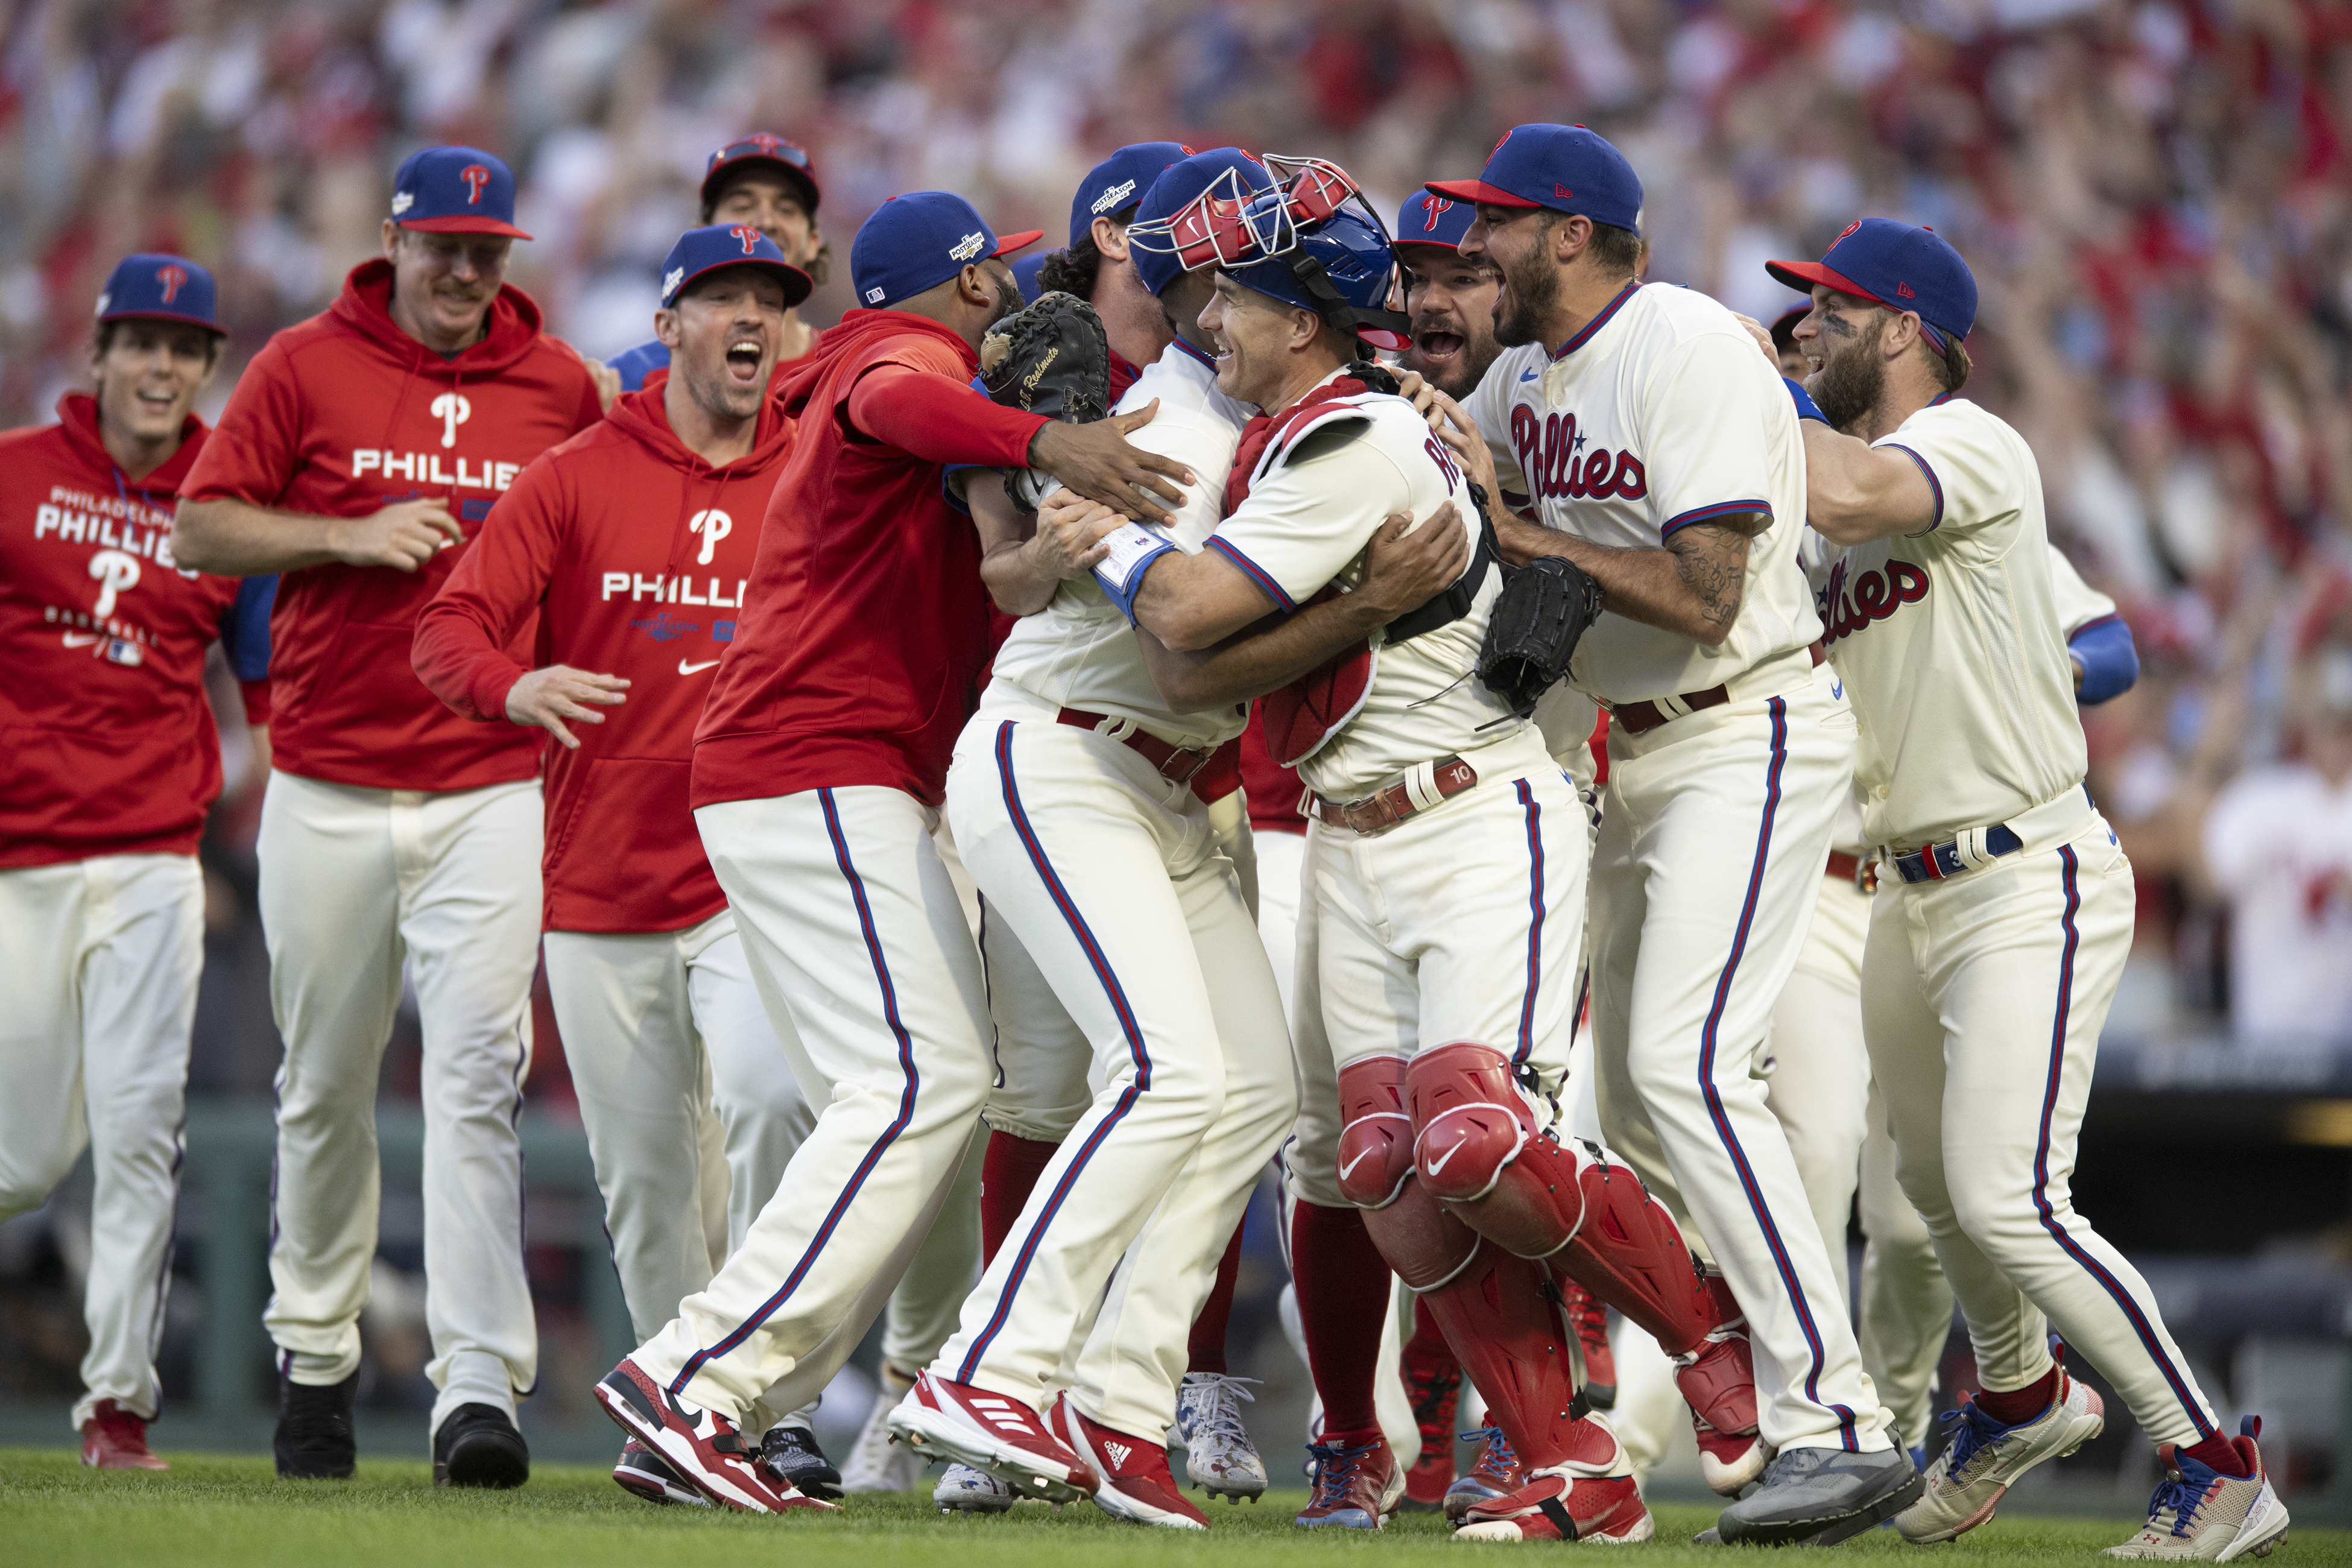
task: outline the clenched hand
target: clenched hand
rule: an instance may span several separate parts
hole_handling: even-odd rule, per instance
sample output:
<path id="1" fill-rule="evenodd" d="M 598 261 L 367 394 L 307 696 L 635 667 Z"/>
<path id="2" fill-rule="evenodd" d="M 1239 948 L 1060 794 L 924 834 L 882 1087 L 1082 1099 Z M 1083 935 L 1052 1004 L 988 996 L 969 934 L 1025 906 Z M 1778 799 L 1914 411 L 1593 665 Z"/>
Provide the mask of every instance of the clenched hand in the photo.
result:
<path id="1" fill-rule="evenodd" d="M 424 499 L 394 503 L 364 518 L 335 520 L 331 525 L 328 544 L 337 561 L 355 566 L 383 566 L 412 573 L 429 561 L 438 550 L 464 542 L 463 529 L 441 499 Z"/>

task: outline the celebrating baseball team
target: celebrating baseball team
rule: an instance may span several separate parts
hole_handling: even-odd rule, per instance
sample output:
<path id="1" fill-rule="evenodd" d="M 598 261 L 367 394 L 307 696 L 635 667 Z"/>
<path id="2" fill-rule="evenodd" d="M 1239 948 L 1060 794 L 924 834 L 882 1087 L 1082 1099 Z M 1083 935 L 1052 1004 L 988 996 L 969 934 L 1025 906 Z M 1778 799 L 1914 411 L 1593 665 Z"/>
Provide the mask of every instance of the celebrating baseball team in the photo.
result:
<path id="1" fill-rule="evenodd" d="M 281 1065 L 269 1255 L 281 1476 L 346 1478 L 379 1199 L 374 1089 L 406 977 L 423 1024 L 425 1256 L 436 1480 L 500 1489 L 529 1479 L 515 1405 L 538 1382 L 517 1127 L 542 963 L 637 1346 L 593 1390 L 624 1437 L 614 1480 L 645 1501 L 782 1514 L 936 1479 L 942 1511 L 1085 1501 L 1139 1525 L 1208 1529 L 1185 1485 L 1237 1501 L 1268 1489 L 1223 1351 L 1249 1196 L 1277 1168 L 1289 1327 L 1317 1395 L 1304 1528 L 1376 1531 L 1398 1509 L 1443 1510 L 1464 1542 L 1651 1540 L 1641 1483 L 1685 1418 L 1723 1510 L 1701 1542 L 1832 1544 L 1880 1524 L 1930 1543 L 1984 1523 L 2019 1477 L 2105 1429 L 2090 1365 L 2158 1448 L 2164 1479 L 2125 1559 L 2266 1555 L 2289 1528 L 2246 1421 L 2225 1432 L 2137 1271 L 2070 1204 L 2077 1131 L 2133 928 L 2133 869 L 2088 793 L 2079 710 L 2133 683 L 2130 633 L 2048 542 L 2037 467 L 2021 436 L 1966 396 L 1977 284 L 1933 230 L 1865 217 L 1815 259 L 1768 268 L 1811 302 L 1766 325 L 1644 274 L 1642 185 L 1618 149 L 1586 128 L 1528 123 L 1387 217 L 1329 161 L 1140 142 L 1091 170 L 1043 268 L 950 192 L 884 201 L 847 250 L 857 310 L 820 331 L 796 312 L 835 266 L 808 153 L 762 134 L 711 153 L 696 226 L 664 262 L 652 341 L 603 367 L 572 352 L 504 275 L 517 229 L 512 173 L 478 148 L 428 147 L 399 166 L 381 245 L 327 311 L 271 339 L 209 429 L 192 411 L 222 348 L 212 278 L 180 257 L 129 256 L 98 300 L 93 387 L 3 447 L 0 926 L 21 1004 L 0 1016 L 0 1218 L 39 1206 L 88 1145 L 98 1181 L 80 1427 L 90 1465 L 161 1468 L 149 1448 L 204 902 L 194 848 L 223 773 L 202 671 L 220 640 L 270 757 L 257 851 Z M 814 1436 L 817 1398 L 878 1321 L 883 1396 L 838 1468 Z M 1957 1303 L 1982 1385 L 1937 1420 L 1934 1380 Z"/>

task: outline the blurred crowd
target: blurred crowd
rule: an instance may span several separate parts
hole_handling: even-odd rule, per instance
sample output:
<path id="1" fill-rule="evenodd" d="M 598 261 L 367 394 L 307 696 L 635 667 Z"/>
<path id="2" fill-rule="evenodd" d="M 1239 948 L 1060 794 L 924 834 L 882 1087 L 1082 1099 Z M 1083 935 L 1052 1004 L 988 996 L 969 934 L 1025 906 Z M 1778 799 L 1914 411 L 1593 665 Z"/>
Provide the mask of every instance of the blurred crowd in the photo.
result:
<path id="1" fill-rule="evenodd" d="M 1108 147 L 1146 137 L 1337 156 L 1391 208 L 1426 178 L 1471 175 L 1503 129 L 1534 119 L 1589 123 L 1623 147 L 1646 184 L 1651 279 L 1691 285 L 1765 319 L 1794 301 L 1762 272 L 1766 257 L 1816 256 L 1851 218 L 1876 213 L 1933 225 L 1968 256 L 1984 292 L 1969 393 L 2021 426 L 2040 458 L 2054 537 L 2130 620 L 2145 668 L 2138 689 L 2090 715 L 2094 787 L 2136 858 L 2142 894 L 2137 952 L 2110 1031 L 2141 1038 L 2221 1031 L 2258 1045 L 2352 1037 L 2352 0 L 23 0 L 0 33 L 0 420 L 36 422 L 83 372 L 90 300 L 111 260 L 131 249 L 179 249 L 218 273 L 232 371 L 276 330 L 322 307 L 350 265 L 374 252 L 391 169 L 415 145 L 461 140 L 499 152 L 520 174 L 524 228 L 513 274 L 575 346 L 601 358 L 646 336 L 659 258 L 690 222 L 704 156 L 742 131 L 771 130 L 811 147 L 823 184 L 822 225 L 839 250 L 882 197 L 922 186 L 964 192 L 1003 229 L 1040 226 L 1055 243 L 1077 175 Z M 235 925 L 250 814 L 229 810 L 214 846 L 225 939 Z M 821 325 L 851 305 L 840 268 L 803 313 Z"/>

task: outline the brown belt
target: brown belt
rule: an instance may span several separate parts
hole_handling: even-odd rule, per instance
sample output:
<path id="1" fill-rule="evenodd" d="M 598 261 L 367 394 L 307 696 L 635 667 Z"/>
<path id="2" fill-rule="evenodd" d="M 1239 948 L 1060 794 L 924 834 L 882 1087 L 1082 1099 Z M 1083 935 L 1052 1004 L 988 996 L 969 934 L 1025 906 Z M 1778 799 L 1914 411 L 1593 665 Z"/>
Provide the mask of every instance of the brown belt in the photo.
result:
<path id="1" fill-rule="evenodd" d="M 1612 724 L 1636 735 L 1647 732 L 1676 716 L 1665 712 L 1654 701 L 1646 700 L 1615 706 L 1611 710 Z M 1677 700 L 1690 711 L 1696 711 L 1725 704 L 1731 700 L 1727 685 L 1719 685 L 1701 691 L 1681 694 Z M 1825 658 L 1817 642 L 1808 647 L 1811 664 L 1817 668 Z"/>
<path id="2" fill-rule="evenodd" d="M 1131 722 L 1110 716 L 1065 707 L 1057 711 L 1058 723 L 1106 734 L 1141 754 L 1163 777 L 1179 784 L 1210 784 L 1201 776 L 1229 752 L 1237 762 L 1238 742 L 1213 749 L 1189 749 L 1177 746 L 1137 726 L 1121 737 L 1114 737 L 1098 728 L 1104 724 Z M 1212 792 L 1196 788 L 1203 801 L 1213 800 L 1231 792 L 1234 784 Z M 1221 767 L 1213 776 L 1219 778 L 1231 770 L 1238 784 L 1237 766 L 1230 770 Z"/>
<path id="3" fill-rule="evenodd" d="M 1833 850 L 1828 854 L 1825 873 L 1826 878 L 1848 882 L 1864 892 L 1874 891 L 1876 884 L 1876 861 Z"/>
<path id="4" fill-rule="evenodd" d="M 1424 808 L 1414 803 L 1408 784 L 1399 784 L 1357 801 L 1339 804 L 1318 795 L 1312 796 L 1314 815 L 1328 826 L 1345 827 L 1366 836 L 1382 833 Z M 1468 790 L 1478 782 L 1475 769 L 1457 755 L 1449 755 L 1433 763 L 1433 785 L 1441 800 Z"/>

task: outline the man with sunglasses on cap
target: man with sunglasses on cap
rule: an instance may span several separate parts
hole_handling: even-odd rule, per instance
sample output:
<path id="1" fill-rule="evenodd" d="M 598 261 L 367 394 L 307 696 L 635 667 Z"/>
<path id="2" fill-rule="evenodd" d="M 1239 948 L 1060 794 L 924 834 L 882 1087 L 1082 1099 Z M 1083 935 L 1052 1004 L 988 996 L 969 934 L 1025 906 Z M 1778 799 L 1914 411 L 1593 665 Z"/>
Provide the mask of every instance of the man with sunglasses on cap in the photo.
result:
<path id="1" fill-rule="evenodd" d="M 748 224 L 776 245 L 786 262 L 819 286 L 828 280 L 832 254 L 816 222 L 820 192 L 813 160 L 805 149 L 783 138 L 761 132 L 737 139 L 709 156 L 699 191 L 700 222 L 705 226 Z M 670 364 L 670 348 L 658 336 L 621 353 L 608 363 L 624 392 L 638 391 L 649 374 Z M 779 363 L 802 358 L 814 345 L 819 330 L 799 320 L 797 304 L 787 309 Z"/>
<path id="2" fill-rule="evenodd" d="M 596 1386 L 600 1404 L 685 1481 L 719 1505 L 759 1513 L 824 1505 L 752 1464 L 740 1431 L 754 1400 L 786 1408 L 814 1393 L 848 1355 L 921 1242 L 962 1161 L 991 1075 L 982 965 L 961 908 L 933 844 L 949 754 L 984 657 L 987 625 L 972 525 L 942 498 L 947 464 L 1041 468 L 1076 489 L 1159 515 L 1158 500 L 1181 503 L 1183 468 L 1126 442 L 1141 416 L 1073 426 L 1003 408 L 971 392 L 982 335 L 1020 303 L 1004 256 L 1035 241 L 1035 231 L 1000 240 L 967 202 L 945 192 L 921 192 L 887 200 L 860 229 L 850 262 L 862 302 L 775 386 L 799 432 L 768 508 L 745 612 L 721 661 L 697 733 L 691 795 L 702 839 L 780 1037 L 799 1042 L 799 1076 L 830 1093 L 774 1196 L 708 1288 Z"/>
<path id="3" fill-rule="evenodd" d="M 212 275 L 179 256 L 140 253 L 117 265 L 99 299 L 90 393 L 67 393 L 54 425 L 0 435 L 0 648 L 12 679 L 0 687 L 0 724 L 10 739 L 0 773 L 0 950 L 7 953 L 11 1005 L 1 1018 L 0 1221 L 40 1207 L 86 1147 L 93 1147 L 96 1183 L 84 1310 L 90 1341 L 80 1368 L 86 1390 L 72 1412 L 86 1466 L 165 1469 L 145 1440 L 163 1402 L 156 1357 L 169 1277 L 184 1090 L 205 923 L 197 842 L 223 780 L 216 726 L 203 680 L 207 650 L 218 639 L 246 689 L 246 714 L 260 742 L 268 721 L 268 613 L 275 579 L 202 576 L 175 562 L 168 537 L 174 495 L 210 433 L 193 410 L 223 343 Z"/>
<path id="4" fill-rule="evenodd" d="M 536 1325 L 521 1255 L 521 1158 L 513 1120 L 529 1059 L 529 995 L 540 933 L 541 814 L 537 735 L 452 714 L 415 677 L 409 656 L 415 622 L 500 497 L 532 459 L 602 417 L 598 383 L 576 353 L 544 333 L 538 306 L 502 279 L 513 239 L 514 180 L 504 163 L 476 148 L 438 146 L 414 153 L 396 173 L 381 258 L 355 268 L 329 311 L 277 334 L 247 367 L 183 493 L 172 545 L 184 562 L 234 574 L 283 573 L 273 624 L 274 763 L 257 846 L 275 1015 L 288 1051 L 279 1083 L 269 1331 L 279 1350 L 278 1469 L 288 1477 L 347 1478 L 355 1458 L 351 1420 L 377 1223 L 376 1081 L 408 967 L 424 1030 L 425 1224 L 436 1479 L 455 1485 L 514 1486 L 528 1479 L 528 1452 L 513 1421 L 516 1397 L 537 1382 Z"/>
<path id="5" fill-rule="evenodd" d="M 2221 1558 L 2258 1553 L 2287 1531 L 2288 1518 L 2263 1468 L 2255 1416 L 2227 1435 L 2137 1269 L 2070 1205 L 2069 1182 L 2099 1036 L 2130 945 L 2136 900 L 2130 863 L 2084 786 L 2087 757 L 2052 575 L 2037 466 L 2021 436 L 1962 397 L 1978 288 L 1963 258 L 1933 231 L 1882 218 L 1849 225 L 1820 262 L 1768 263 L 1772 277 L 1811 292 L 1812 309 L 1794 335 L 1821 368 L 1791 395 L 1803 418 L 1810 522 L 1845 552 L 1829 574 L 1825 641 L 1862 713 L 1864 835 L 1885 847 L 1863 972 L 1864 1033 L 1898 1152 L 1898 1179 L 1925 1220 L 1969 1328 L 1982 1385 L 1928 1470 L 1927 1493 L 1895 1520 L 1907 1540 L 1948 1541 L 1984 1521 L 2017 1477 L 2101 1434 L 2102 1401 L 2051 1354 L 2050 1331 L 2095 1362 L 2155 1442 L 2166 1472 L 2142 1533 L 2108 1552 L 2118 1558 Z"/>
<path id="6" fill-rule="evenodd" d="M 634 1326 L 649 1338 L 708 1280 L 772 1194 L 813 1119 L 754 988 L 732 914 L 709 866 L 688 803 L 693 733 L 715 668 L 741 616 L 765 505 L 791 447 L 793 427 L 767 392 L 791 310 L 812 285 L 755 226 L 740 223 L 688 230 L 665 259 L 657 339 L 677 355 L 658 388 L 624 395 L 607 417 L 528 467 L 418 623 L 414 647 L 418 677 L 460 715 L 544 728 L 560 743 L 546 766 L 545 960 L 552 1002 L 606 1206 L 606 1229 Z M 766 1458 L 816 1496 L 839 1495 L 803 1412 L 764 1426 Z M 639 1444 L 629 1441 L 614 1475 L 622 1487 L 654 1502 L 704 1502 Z M 509 649 L 535 616 L 534 669 Z M 714 1098 L 724 1156 L 703 1135 Z"/>

